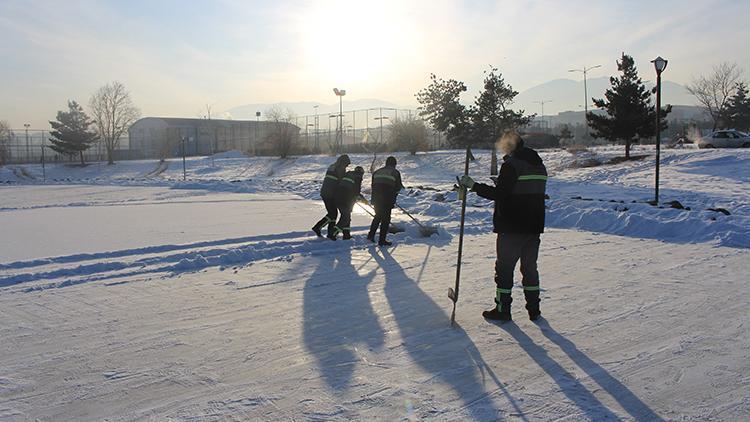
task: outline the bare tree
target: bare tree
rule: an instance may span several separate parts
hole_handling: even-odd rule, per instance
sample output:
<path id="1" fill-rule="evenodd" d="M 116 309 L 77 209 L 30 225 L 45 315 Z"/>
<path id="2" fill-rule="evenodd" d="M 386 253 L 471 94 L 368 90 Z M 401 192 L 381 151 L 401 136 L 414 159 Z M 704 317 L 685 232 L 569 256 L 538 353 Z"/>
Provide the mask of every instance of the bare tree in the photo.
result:
<path id="1" fill-rule="evenodd" d="M 105 147 L 107 154 L 108 164 L 114 164 L 113 156 L 115 150 L 118 146 L 120 138 L 126 133 L 130 125 L 140 117 L 140 111 L 134 104 L 129 93 L 122 83 L 115 81 L 100 88 L 90 99 L 90 106 L 97 131 Z"/>
<path id="2" fill-rule="evenodd" d="M 266 121 L 271 125 L 271 129 L 265 140 L 271 152 L 284 158 L 290 155 L 297 141 L 299 133 L 299 128 L 292 123 L 296 117 L 291 110 L 278 107 L 274 107 L 266 111 Z"/>
<path id="3" fill-rule="evenodd" d="M 9 161 L 10 157 L 10 141 L 12 133 L 8 123 L 4 120 L 0 120 L 0 165 L 4 165 Z"/>
<path id="4" fill-rule="evenodd" d="M 729 63 L 725 62 L 713 68 L 713 72 L 709 76 L 701 75 L 693 80 L 693 82 L 686 87 L 689 92 L 696 97 L 699 104 L 706 108 L 713 122 L 713 129 L 716 130 L 721 123 L 725 115 L 729 97 L 735 92 L 736 86 L 742 75 L 742 69 L 735 63 Z"/>

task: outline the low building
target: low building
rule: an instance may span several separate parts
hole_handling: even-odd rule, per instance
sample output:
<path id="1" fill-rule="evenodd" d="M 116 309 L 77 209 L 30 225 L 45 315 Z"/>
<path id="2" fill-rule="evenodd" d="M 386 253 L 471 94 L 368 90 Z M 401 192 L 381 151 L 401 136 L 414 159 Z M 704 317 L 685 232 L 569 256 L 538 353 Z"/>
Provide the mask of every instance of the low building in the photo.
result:
<path id="1" fill-rule="evenodd" d="M 139 158 L 143 159 L 176 157 L 182 155 L 182 148 L 185 147 L 185 155 L 207 155 L 232 150 L 238 150 L 250 155 L 265 153 L 269 151 L 268 136 L 279 130 L 279 125 L 288 125 L 298 134 L 300 129 L 292 124 L 267 121 L 209 119 L 189 118 L 176 118 L 144 117 L 133 123 L 129 129 L 129 142 L 132 158 Z"/>

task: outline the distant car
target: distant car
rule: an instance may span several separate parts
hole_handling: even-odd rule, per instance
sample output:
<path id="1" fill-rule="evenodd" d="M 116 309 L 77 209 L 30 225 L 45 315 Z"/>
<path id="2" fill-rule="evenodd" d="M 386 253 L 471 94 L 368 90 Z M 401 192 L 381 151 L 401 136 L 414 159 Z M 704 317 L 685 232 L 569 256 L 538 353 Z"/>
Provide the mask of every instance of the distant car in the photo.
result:
<path id="1" fill-rule="evenodd" d="M 750 135 L 736 130 L 719 130 L 721 131 L 716 131 L 710 136 L 701 138 L 698 142 L 698 148 L 750 148 Z"/>

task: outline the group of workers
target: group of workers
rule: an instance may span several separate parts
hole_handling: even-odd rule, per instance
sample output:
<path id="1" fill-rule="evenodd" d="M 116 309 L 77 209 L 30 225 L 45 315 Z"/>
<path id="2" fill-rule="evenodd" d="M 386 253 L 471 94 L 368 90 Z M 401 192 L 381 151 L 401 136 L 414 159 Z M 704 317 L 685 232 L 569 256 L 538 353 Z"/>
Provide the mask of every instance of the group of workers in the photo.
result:
<path id="1" fill-rule="evenodd" d="M 502 135 L 497 143 L 497 147 L 504 155 L 500 173 L 494 186 L 475 182 L 472 177 L 465 175 L 459 179 L 463 188 L 495 202 L 493 217 L 493 230 L 497 235 L 496 246 L 494 307 L 482 313 L 485 318 L 491 320 L 508 321 L 512 319 L 510 311 L 512 300 L 511 293 L 515 268 L 519 261 L 524 295 L 529 318 L 534 321 L 540 318 L 540 286 L 537 265 L 540 243 L 540 234 L 544 231 L 547 172 L 541 158 L 533 149 L 526 147 L 520 135 L 513 130 Z M 356 167 L 354 171 L 345 171 L 350 162 L 348 155 L 342 155 L 327 171 L 321 192 L 328 214 L 316 224 L 312 231 L 322 237 L 321 228 L 328 223 L 328 238 L 334 241 L 340 232 L 345 240 L 351 238 L 350 229 L 351 213 L 354 203 L 360 195 L 363 172 L 362 167 Z M 390 221 L 391 210 L 395 205 L 398 192 L 403 188 L 395 157 L 387 157 L 386 166 L 374 172 L 372 179 L 372 204 L 376 212 L 367 237 L 374 242 L 376 231 L 380 227 L 379 245 L 390 245 L 386 238 Z M 337 212 L 342 215 L 336 223 Z"/>
<path id="2" fill-rule="evenodd" d="M 346 171 L 351 162 L 349 156 L 345 154 L 339 157 L 327 170 L 324 178 L 320 193 L 325 205 L 327 213 L 312 229 L 318 237 L 322 237 L 323 227 L 327 225 L 327 238 L 335 241 L 340 233 L 345 241 L 351 238 L 351 214 L 356 201 L 364 198 L 361 194 L 361 187 L 365 170 L 360 165 L 351 171 Z M 391 156 L 386 159 L 385 166 L 375 171 L 372 176 L 371 203 L 374 210 L 374 217 L 367 238 L 370 242 L 375 242 L 375 236 L 379 228 L 378 246 L 389 246 L 393 244 L 387 238 L 391 216 L 391 212 L 396 203 L 396 199 L 399 192 L 403 187 L 400 173 L 396 168 L 396 158 Z"/>

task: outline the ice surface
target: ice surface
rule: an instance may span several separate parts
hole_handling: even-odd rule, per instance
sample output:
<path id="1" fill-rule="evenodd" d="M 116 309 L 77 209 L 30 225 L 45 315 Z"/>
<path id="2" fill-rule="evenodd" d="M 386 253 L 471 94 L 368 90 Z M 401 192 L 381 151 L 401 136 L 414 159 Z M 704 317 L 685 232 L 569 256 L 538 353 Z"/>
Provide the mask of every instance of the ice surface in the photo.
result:
<path id="1" fill-rule="evenodd" d="M 355 207 L 352 242 L 319 240 L 308 230 L 325 212 L 317 197 L 320 176 L 332 157 L 249 158 L 236 154 L 188 159 L 186 181 L 182 181 L 182 163 L 146 161 L 80 167 L 50 166 L 46 185 L 37 166 L 1 167 L 0 207 L 0 420 L 250 419 L 267 420 L 437 419 L 606 420 L 743 420 L 750 409 L 748 337 L 750 292 L 746 278 L 750 223 L 749 150 L 666 150 L 663 155 L 663 202 L 678 200 L 691 211 L 651 207 L 653 159 L 584 169 L 570 167 L 575 157 L 561 150 L 542 153 L 551 171 L 547 234 L 543 235 L 540 264 L 544 321 L 535 325 L 526 319 L 521 290 L 514 289 L 514 322 L 500 326 L 483 321 L 480 312 L 493 304 L 494 237 L 490 234 L 492 204 L 470 194 L 457 328 L 449 325 L 451 302 L 445 295 L 455 278 L 459 202 L 451 188 L 463 165 L 461 150 L 398 157 L 407 188 L 398 201 L 419 219 L 442 227 L 438 236 L 423 238 L 409 218 L 393 212 L 408 230 L 390 237 L 397 246 L 381 250 L 363 239 L 370 217 Z M 471 171 L 480 180 L 489 182 L 489 154 L 479 150 Z M 591 152 L 604 162 L 622 151 L 604 147 Z M 352 155 L 352 162 L 369 168 L 370 156 Z M 705 210 L 710 207 L 730 210 L 731 216 Z"/>

